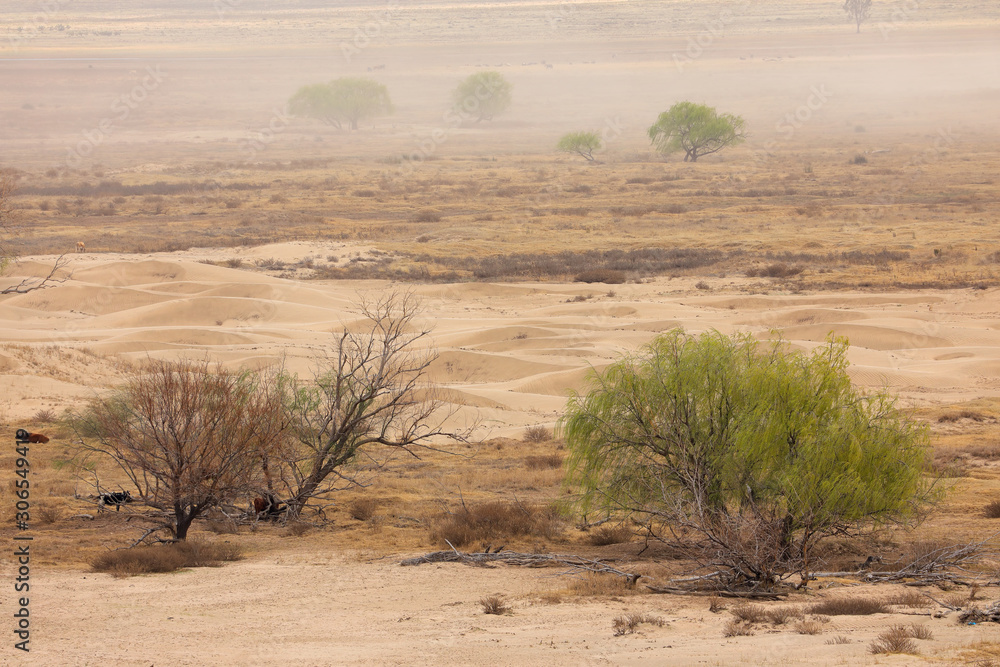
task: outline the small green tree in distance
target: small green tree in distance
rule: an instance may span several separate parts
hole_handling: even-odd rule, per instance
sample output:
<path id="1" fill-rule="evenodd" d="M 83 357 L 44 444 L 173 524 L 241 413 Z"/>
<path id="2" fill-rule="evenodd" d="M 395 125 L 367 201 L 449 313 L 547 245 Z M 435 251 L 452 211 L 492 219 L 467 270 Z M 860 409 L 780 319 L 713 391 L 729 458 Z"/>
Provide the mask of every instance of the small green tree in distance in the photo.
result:
<path id="1" fill-rule="evenodd" d="M 565 134 L 558 142 L 557 147 L 559 151 L 578 154 L 590 161 L 594 161 L 593 152 L 602 148 L 602 141 L 600 135 L 595 132 L 582 131 Z"/>
<path id="2" fill-rule="evenodd" d="M 852 387 L 847 372 L 847 341 L 834 338 L 808 355 L 786 352 L 782 342 L 759 343 L 750 334 L 726 336 L 714 331 L 696 337 L 675 329 L 655 339 L 640 353 L 620 360 L 592 378 L 593 387 L 586 395 L 573 395 L 559 425 L 569 450 L 569 480 L 580 488 L 580 508 L 624 515 L 645 526 L 650 536 L 668 543 L 700 564 L 714 569 L 725 587 L 768 587 L 796 573 L 807 583 L 813 570 L 812 554 L 817 544 L 831 535 L 857 535 L 880 526 L 916 521 L 922 506 L 936 497 L 935 485 L 923 476 L 928 449 L 926 431 L 902 416 L 887 392 L 864 394 Z"/>
<path id="3" fill-rule="evenodd" d="M 340 128 L 346 125 L 353 130 L 357 129 L 359 121 L 392 113 L 393 107 L 386 86 L 370 79 L 350 77 L 343 77 L 325 84 L 312 84 L 301 87 L 289 100 L 289 110 L 293 115 L 316 118 Z"/>
<path id="4" fill-rule="evenodd" d="M 508 109 L 512 101 L 512 92 L 513 86 L 497 71 L 484 71 L 472 74 L 462 81 L 453 92 L 453 108 L 456 113 L 474 118 L 477 122 L 490 119 Z"/>
<path id="5" fill-rule="evenodd" d="M 741 117 L 730 114 L 718 114 L 714 107 L 688 102 L 681 102 L 674 105 L 667 111 L 660 114 L 656 122 L 647 130 L 650 140 L 659 152 L 665 154 L 681 151 L 685 153 L 684 161 L 696 162 L 699 157 L 720 151 L 726 147 L 740 143 L 745 140 L 746 135 L 745 122 Z"/>

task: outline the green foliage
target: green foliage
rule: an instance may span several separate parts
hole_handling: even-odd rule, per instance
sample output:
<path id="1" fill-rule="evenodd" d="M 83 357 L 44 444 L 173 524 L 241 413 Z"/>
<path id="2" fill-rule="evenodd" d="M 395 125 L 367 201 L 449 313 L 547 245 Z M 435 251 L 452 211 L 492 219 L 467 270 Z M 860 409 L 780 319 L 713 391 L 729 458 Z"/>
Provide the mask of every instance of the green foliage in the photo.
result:
<path id="1" fill-rule="evenodd" d="M 668 111 L 661 113 L 655 124 L 648 129 L 648 136 L 658 151 L 664 154 L 680 151 L 685 151 L 684 161 L 695 161 L 701 156 L 718 152 L 724 148 L 744 141 L 746 136 L 745 122 L 741 117 L 730 114 L 718 114 L 714 108 L 689 102 L 681 102 L 672 106 Z"/>
<path id="2" fill-rule="evenodd" d="M 506 111 L 512 101 L 512 85 L 497 71 L 485 71 L 473 74 L 464 79 L 453 92 L 453 107 L 456 113 L 475 118 L 477 122 L 484 120 L 492 120 L 494 116 Z"/>
<path id="3" fill-rule="evenodd" d="M 644 523 L 653 534 L 730 573 L 730 583 L 769 584 L 796 571 L 808 578 L 811 550 L 824 536 L 860 532 L 878 525 L 914 519 L 923 501 L 932 499 L 931 487 L 922 476 L 927 453 L 926 432 L 901 416 L 886 392 L 862 395 L 852 387 L 847 372 L 847 342 L 833 339 L 809 355 L 787 353 L 782 342 L 760 343 L 748 334 L 728 337 L 714 331 L 695 337 L 675 329 L 655 339 L 640 354 L 622 359 L 593 377 L 593 388 L 587 395 L 572 395 L 560 426 L 570 452 L 568 466 L 571 482 L 580 486 L 582 509 L 625 513 Z"/>
<path id="4" fill-rule="evenodd" d="M 590 161 L 594 161 L 593 151 L 598 150 L 602 147 L 602 141 L 600 135 L 595 132 L 575 132 L 564 135 L 558 142 L 557 147 L 559 151 L 578 154 Z"/>
<path id="5" fill-rule="evenodd" d="M 392 113 L 393 107 L 386 86 L 370 79 L 350 77 L 343 77 L 325 84 L 312 84 L 301 87 L 289 100 L 289 110 L 294 115 L 316 118 L 332 124 L 339 128 L 348 124 L 351 129 L 357 129 L 359 121 Z"/>

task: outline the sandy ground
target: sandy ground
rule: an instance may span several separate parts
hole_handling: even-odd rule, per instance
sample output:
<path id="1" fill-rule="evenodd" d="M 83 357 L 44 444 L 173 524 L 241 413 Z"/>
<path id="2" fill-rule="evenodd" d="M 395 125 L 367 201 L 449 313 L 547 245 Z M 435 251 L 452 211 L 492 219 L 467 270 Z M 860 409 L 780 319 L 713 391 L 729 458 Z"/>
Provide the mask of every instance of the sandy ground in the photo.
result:
<path id="1" fill-rule="evenodd" d="M 339 664 L 671 664 L 924 664 L 919 657 L 869 657 L 866 644 L 892 622 L 913 623 L 913 616 L 836 617 L 816 636 L 766 629 L 754 637 L 723 638 L 722 627 L 729 616 L 709 614 L 705 599 L 646 596 L 592 602 L 577 597 L 556 605 L 540 601 L 538 592 L 567 586 L 552 570 L 482 569 L 449 564 L 402 568 L 396 556 L 369 560 L 363 555 L 293 545 L 288 550 L 213 569 L 120 580 L 81 571 L 40 571 L 32 585 L 33 651 L 28 661 L 3 649 L 3 664 L 64 665 Z M 994 291 L 786 294 L 743 279 L 709 279 L 710 290 L 694 289 L 693 280 L 661 278 L 644 284 L 458 284 L 417 286 L 440 358 L 430 372 L 465 415 L 481 418 L 490 435 L 519 435 L 526 424 L 553 424 L 570 388 L 585 389 L 585 374 L 668 329 L 777 332 L 802 349 L 818 345 L 832 332 L 850 337 L 853 378 L 862 386 L 890 385 L 910 404 L 938 404 L 997 394 L 1000 363 L 1000 293 Z M 70 407 L 115 380 L 114 358 L 214 357 L 234 366 L 272 364 L 285 355 L 288 366 L 307 373 L 311 358 L 329 345 L 332 331 L 357 319 L 357 296 L 398 288 L 384 283 L 323 283 L 290 280 L 202 263 L 241 256 L 245 259 L 365 254 L 366 248 L 295 243 L 249 249 L 218 249 L 143 256 L 83 254 L 73 257 L 72 278 L 54 288 L 0 299 L 0 398 L 7 420 L 27 424 L 38 409 Z M 952 619 L 926 619 L 936 638 L 920 644 L 923 656 L 948 655 L 978 640 L 1000 641 L 994 628 L 958 626 Z M 666 627 L 642 626 L 637 634 L 614 638 L 611 619 L 626 611 L 651 611 L 667 621 Z M 515 612 L 508 616 L 484 616 L 478 598 L 496 591 L 512 597 Z M 53 258 L 25 258 L 4 281 L 43 271 Z M 823 642 L 841 634 L 851 643 L 827 646 Z"/>

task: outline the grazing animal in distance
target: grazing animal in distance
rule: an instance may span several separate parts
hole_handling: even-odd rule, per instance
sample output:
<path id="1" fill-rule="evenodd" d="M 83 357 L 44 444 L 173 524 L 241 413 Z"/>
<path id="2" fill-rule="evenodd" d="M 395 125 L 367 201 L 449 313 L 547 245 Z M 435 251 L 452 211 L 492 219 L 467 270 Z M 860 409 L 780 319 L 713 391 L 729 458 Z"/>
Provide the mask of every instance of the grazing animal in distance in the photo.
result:
<path id="1" fill-rule="evenodd" d="M 132 502 L 133 500 L 129 491 L 122 491 L 100 494 L 99 497 L 99 508 L 103 511 L 104 507 L 108 505 L 113 505 L 116 507 L 116 511 L 120 511 L 120 506 L 123 504 Z"/>
<path id="2" fill-rule="evenodd" d="M 85 252 L 86 246 L 85 248 L 85 243 L 82 241 L 78 241 L 76 244 L 76 251 L 79 253 Z"/>
<path id="3" fill-rule="evenodd" d="M 16 441 L 22 443 L 28 443 L 43 444 L 49 442 L 49 438 L 43 434 L 37 433 L 30 433 L 23 429 L 18 429 L 16 432 Z"/>

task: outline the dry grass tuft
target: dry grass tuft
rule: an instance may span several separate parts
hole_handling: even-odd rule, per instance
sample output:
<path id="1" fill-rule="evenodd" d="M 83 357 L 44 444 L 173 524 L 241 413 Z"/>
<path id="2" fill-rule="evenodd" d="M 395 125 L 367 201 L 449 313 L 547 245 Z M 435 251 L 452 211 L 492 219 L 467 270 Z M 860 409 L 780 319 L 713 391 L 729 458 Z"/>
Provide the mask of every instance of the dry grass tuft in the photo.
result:
<path id="1" fill-rule="evenodd" d="M 979 412 L 967 409 L 959 411 L 946 413 L 937 418 L 938 423 L 951 423 L 956 422 L 962 419 L 968 419 L 977 422 L 981 422 L 986 420 L 987 416 Z"/>
<path id="2" fill-rule="evenodd" d="M 369 521 L 374 515 L 379 506 L 379 501 L 374 498 L 360 498 L 352 501 L 348 506 L 348 514 L 353 518 L 359 521 Z"/>
<path id="3" fill-rule="evenodd" d="M 745 623 L 764 623 L 768 618 L 767 612 L 763 606 L 746 602 L 741 602 L 730 608 L 730 613 L 738 620 Z"/>
<path id="4" fill-rule="evenodd" d="M 614 636 L 621 636 L 634 633 L 640 624 L 644 623 L 653 625 L 659 627 L 664 627 L 665 621 L 661 618 L 650 614 L 640 613 L 631 613 L 617 617 L 613 621 Z"/>
<path id="5" fill-rule="evenodd" d="M 906 590 L 890 596 L 885 599 L 885 603 L 889 605 L 899 606 L 903 606 L 911 608 L 924 608 L 929 606 L 933 603 L 928 598 L 915 591 L 910 590 Z"/>
<path id="6" fill-rule="evenodd" d="M 748 636 L 753 636 L 755 632 L 753 625 L 736 619 L 732 619 L 727 622 L 723 629 L 723 637 Z"/>
<path id="7" fill-rule="evenodd" d="M 633 536 L 632 531 L 625 525 L 610 526 L 606 525 L 602 525 L 590 533 L 588 537 L 589 543 L 594 546 L 604 546 L 629 542 Z"/>
<path id="8" fill-rule="evenodd" d="M 531 470 L 556 469 L 562 467 L 563 459 L 559 454 L 551 454 L 549 455 L 534 455 L 525 457 L 524 461 L 527 468 Z"/>
<path id="9" fill-rule="evenodd" d="M 709 601 L 709 611 L 712 613 L 720 613 L 728 608 L 727 606 L 721 598 L 717 596 L 712 596 Z"/>
<path id="10" fill-rule="evenodd" d="M 869 615 L 879 613 L 887 613 L 891 612 L 886 601 L 881 599 L 862 597 L 852 598 L 834 598 L 813 604 L 809 609 L 810 613 L 832 616 L 843 615 Z"/>
<path id="11" fill-rule="evenodd" d="M 506 600 L 505 596 L 498 594 L 495 594 L 482 597 L 479 601 L 484 614 L 501 615 L 512 613 L 512 608 Z"/>
<path id="12" fill-rule="evenodd" d="M 184 541 L 166 545 L 144 546 L 129 549 L 107 552 L 95 558 L 91 564 L 94 571 L 109 573 L 116 577 L 126 577 L 140 574 L 172 572 L 187 567 L 216 567 L 225 562 L 243 559 L 242 550 L 237 545 L 208 543 L 196 541 Z"/>
<path id="13" fill-rule="evenodd" d="M 517 537 L 529 536 L 550 539 L 555 536 L 558 530 L 557 522 L 551 511 L 545 508 L 500 501 L 493 501 L 464 509 L 441 520 L 432 529 L 432 539 L 441 543 L 448 543 L 457 548 L 476 542 L 487 542 Z"/>
<path id="14" fill-rule="evenodd" d="M 869 644 L 868 651 L 873 654 L 896 654 L 900 653 L 913 654 L 917 652 L 917 647 L 912 638 L 909 629 L 904 626 L 893 626 L 878 635 L 878 637 Z"/>
<path id="15" fill-rule="evenodd" d="M 534 425 L 526 428 L 522 437 L 522 441 L 529 443 L 538 443 L 547 442 L 552 439 L 552 433 L 547 427 L 540 425 Z"/>
<path id="16" fill-rule="evenodd" d="M 814 635 L 821 634 L 823 630 L 822 624 L 816 621 L 810 620 L 804 620 L 795 624 L 794 629 L 796 633 L 806 635 Z"/>
<path id="17" fill-rule="evenodd" d="M 569 593 L 577 596 L 600 597 L 616 597 L 636 594 L 637 590 L 634 586 L 630 586 L 622 577 L 606 574 L 589 573 L 573 580 L 568 589 Z"/>
<path id="18" fill-rule="evenodd" d="M 825 641 L 824 643 L 830 645 L 838 645 L 853 644 L 852 640 L 848 637 L 841 635 L 839 635 Z"/>
<path id="19" fill-rule="evenodd" d="M 793 607 L 780 607 L 773 609 L 766 610 L 766 617 L 769 622 L 774 625 L 783 625 L 794 619 L 802 619 L 804 615 L 800 609 Z"/>
<path id="20" fill-rule="evenodd" d="M 1000 500 L 994 500 L 985 506 L 984 511 L 984 517 L 991 519 L 995 519 L 1000 518 Z"/>

